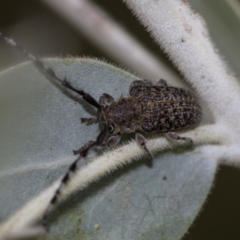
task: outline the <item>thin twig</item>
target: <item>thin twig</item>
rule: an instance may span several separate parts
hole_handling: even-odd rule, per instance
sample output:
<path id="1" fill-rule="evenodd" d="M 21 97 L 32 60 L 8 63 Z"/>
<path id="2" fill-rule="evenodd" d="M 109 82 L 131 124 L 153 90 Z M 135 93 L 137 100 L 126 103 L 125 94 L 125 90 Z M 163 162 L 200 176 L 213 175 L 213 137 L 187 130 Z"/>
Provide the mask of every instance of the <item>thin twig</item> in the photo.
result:
<path id="1" fill-rule="evenodd" d="M 205 22 L 200 15 L 193 12 L 186 1 L 164 0 L 166 1 L 138 0 L 124 0 L 150 32 L 157 42 L 167 54 L 189 83 L 193 86 L 212 112 L 216 122 L 221 123 L 224 127 L 228 128 L 229 134 L 225 136 L 225 141 L 229 144 L 236 144 L 236 139 L 239 143 L 240 129 L 239 121 L 240 111 L 239 105 L 240 99 L 240 87 L 239 83 L 216 49 L 210 38 Z"/>
<path id="2" fill-rule="evenodd" d="M 71 178 L 69 182 L 64 189 L 59 200 L 62 201 L 75 191 L 84 189 L 91 183 L 98 180 L 103 176 L 116 170 L 122 166 L 130 163 L 139 158 L 146 152 L 138 146 L 135 141 L 131 141 L 129 144 L 118 147 L 117 148 L 103 154 L 90 163 L 85 167 L 78 170 Z M 31 231 L 30 226 L 40 219 L 56 189 L 60 185 L 61 178 L 60 178 L 41 193 L 26 204 L 23 208 L 18 211 L 4 223 L 0 227 L 0 239 L 5 239 L 10 236 L 18 234 L 23 234 L 27 228 L 27 233 L 35 230 Z M 201 126 L 191 131 L 187 131 L 187 136 L 194 138 L 195 145 L 206 143 L 210 144 L 211 143 L 217 144 L 221 143 L 221 139 L 224 134 L 220 132 L 217 125 L 209 125 L 205 126 Z M 180 144 L 187 144 L 183 141 L 176 144 L 172 144 L 164 138 L 157 137 L 149 140 L 147 144 L 151 152 L 158 152 L 178 146 Z M 213 153 L 210 154 L 214 159 Z M 186 134 L 182 134 L 183 137 Z"/>

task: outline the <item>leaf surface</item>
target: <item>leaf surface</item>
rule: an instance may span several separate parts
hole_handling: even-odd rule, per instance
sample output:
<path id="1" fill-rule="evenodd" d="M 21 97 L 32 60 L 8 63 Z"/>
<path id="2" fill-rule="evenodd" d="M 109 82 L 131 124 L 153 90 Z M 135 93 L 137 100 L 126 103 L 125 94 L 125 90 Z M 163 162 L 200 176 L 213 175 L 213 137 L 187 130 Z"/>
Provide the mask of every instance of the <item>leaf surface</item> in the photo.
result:
<path id="1" fill-rule="evenodd" d="M 45 239 L 172 239 L 180 239 L 187 230 L 198 213 L 211 187 L 217 165 L 216 161 L 206 159 L 202 153 L 205 146 L 200 146 L 193 148 L 183 148 L 169 152 L 157 153 L 151 166 L 148 158 L 144 158 L 120 169 L 92 184 L 87 189 L 78 192 L 54 210 L 48 221 L 50 232 Z M 72 149 L 76 149 L 90 140 L 95 140 L 99 130 L 99 125 L 86 126 L 80 123 L 80 117 L 88 117 L 96 113 L 95 109 L 87 104 L 78 96 L 66 90 L 52 79 L 48 78 L 37 69 L 31 63 L 27 62 L 2 72 L 0 76 L 0 106 L 1 110 L 0 127 L 0 209 L 1 223 L 28 201 L 47 187 L 56 179 L 65 173 L 73 160 Z M 51 59 L 44 62 L 52 66 L 58 75 L 69 80 L 76 87 L 84 89 L 98 100 L 102 93 L 108 93 L 116 99 L 122 94 L 127 97 L 130 83 L 137 78 L 129 73 L 100 61 L 87 59 Z M 80 167 L 84 167 L 91 160 L 93 155 L 105 150 L 100 148 L 94 150 L 87 159 L 83 160 Z M 135 136 L 126 136 L 123 140 L 130 139 Z"/>

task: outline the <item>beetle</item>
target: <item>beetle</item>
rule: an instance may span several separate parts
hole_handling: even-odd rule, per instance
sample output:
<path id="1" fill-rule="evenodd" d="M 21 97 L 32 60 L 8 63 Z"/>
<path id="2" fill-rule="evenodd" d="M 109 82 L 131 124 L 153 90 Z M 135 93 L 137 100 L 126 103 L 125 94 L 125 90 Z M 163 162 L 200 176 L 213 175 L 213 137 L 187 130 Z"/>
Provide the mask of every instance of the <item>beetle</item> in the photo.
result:
<path id="1" fill-rule="evenodd" d="M 62 79 L 58 77 L 52 68 L 45 66 L 43 62 L 18 44 L 12 39 L 5 36 L 0 32 L 0 38 L 10 45 L 17 48 L 22 52 L 42 71 L 59 82 L 66 88 L 80 95 L 88 103 L 97 109 L 96 116 L 88 118 L 81 118 L 82 123 L 89 125 L 99 122 L 102 128 L 95 141 L 90 141 L 76 150 L 73 150 L 74 155 L 80 155 L 70 166 L 67 172 L 62 179 L 62 180 L 43 215 L 42 222 L 45 225 L 46 218 L 51 209 L 56 203 L 63 188 L 69 180 L 72 173 L 76 171 L 77 165 L 81 158 L 86 156 L 89 150 L 95 146 L 112 146 L 116 145 L 120 142 L 122 133 L 135 133 L 136 142 L 146 151 L 151 158 L 154 158 L 146 145 L 147 141 L 141 132 L 150 133 L 163 133 L 168 139 L 175 140 L 183 140 L 192 146 L 193 142 L 191 138 L 179 136 L 175 131 L 194 126 L 200 122 L 201 118 L 201 108 L 195 96 L 187 90 L 180 88 L 168 86 L 165 80 L 161 79 L 155 84 L 148 80 L 136 80 L 132 82 L 129 88 L 129 96 L 122 96 L 116 100 L 110 94 L 103 93 L 98 101 L 93 97 L 81 89 L 76 88 L 66 79 Z"/>

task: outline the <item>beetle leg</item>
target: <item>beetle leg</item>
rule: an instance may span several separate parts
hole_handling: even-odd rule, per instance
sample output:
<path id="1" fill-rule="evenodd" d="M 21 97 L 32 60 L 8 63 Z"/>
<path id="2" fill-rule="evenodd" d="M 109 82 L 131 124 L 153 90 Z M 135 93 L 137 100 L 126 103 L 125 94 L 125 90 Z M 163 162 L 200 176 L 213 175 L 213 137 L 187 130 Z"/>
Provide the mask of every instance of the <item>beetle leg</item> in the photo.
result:
<path id="1" fill-rule="evenodd" d="M 98 118 L 96 117 L 91 117 L 89 118 L 81 118 L 81 123 L 85 123 L 86 125 L 90 125 L 94 123 L 97 123 L 98 122 Z"/>
<path id="2" fill-rule="evenodd" d="M 186 137 L 182 137 L 177 134 L 178 133 L 172 132 L 168 132 L 163 134 L 169 139 L 175 141 L 181 140 L 186 141 L 191 147 L 193 144 L 193 140 L 190 138 Z"/>
<path id="3" fill-rule="evenodd" d="M 147 88 L 153 86 L 153 85 L 152 81 L 148 80 L 136 80 L 132 82 L 129 88 L 129 95 L 132 96 L 138 96 L 139 92 L 143 89 L 141 88 L 145 88 L 143 87 Z"/>
<path id="4" fill-rule="evenodd" d="M 94 146 L 102 146 L 104 141 L 106 137 L 108 132 L 108 128 L 106 126 L 100 133 L 95 141 L 90 141 L 83 146 L 81 147 L 77 150 L 73 150 L 73 154 L 75 155 L 79 154 L 80 156 L 85 157 L 87 154 L 90 148 L 92 148 Z"/>
<path id="5" fill-rule="evenodd" d="M 146 141 L 147 142 L 144 136 L 138 132 L 136 132 L 135 137 L 136 142 L 142 147 L 144 148 L 144 149 L 150 157 L 152 159 L 153 159 L 153 155 L 152 154 L 149 150 L 146 145 Z"/>
<path id="6" fill-rule="evenodd" d="M 107 106 L 111 104 L 114 100 L 114 98 L 110 95 L 106 93 L 104 93 L 100 96 L 99 103 L 100 105 L 104 107 L 105 106 Z"/>
<path id="7" fill-rule="evenodd" d="M 106 144 L 108 147 L 111 147 L 118 144 L 120 142 L 121 138 L 121 134 L 119 132 L 117 135 L 111 136 L 108 140 Z"/>
<path id="8" fill-rule="evenodd" d="M 156 87 L 157 86 L 167 87 L 168 85 L 166 81 L 167 80 L 161 79 L 157 81 L 159 82 L 156 83 Z"/>
<path id="9" fill-rule="evenodd" d="M 129 88 L 130 91 L 131 89 L 131 88 L 139 86 L 153 86 L 153 84 L 151 80 L 144 79 L 142 80 L 134 80 L 131 84 Z"/>

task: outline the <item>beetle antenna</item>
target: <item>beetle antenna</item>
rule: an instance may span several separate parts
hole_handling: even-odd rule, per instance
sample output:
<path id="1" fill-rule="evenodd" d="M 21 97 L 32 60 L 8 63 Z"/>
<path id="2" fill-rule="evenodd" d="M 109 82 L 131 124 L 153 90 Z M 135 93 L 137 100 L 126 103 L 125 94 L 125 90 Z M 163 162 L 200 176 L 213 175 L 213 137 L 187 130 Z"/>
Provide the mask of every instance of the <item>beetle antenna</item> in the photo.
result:
<path id="1" fill-rule="evenodd" d="M 20 51 L 30 60 L 39 68 L 45 73 L 49 76 L 55 79 L 59 82 L 65 87 L 73 91 L 82 96 L 83 99 L 90 104 L 98 109 L 100 109 L 100 104 L 89 94 L 80 89 L 77 89 L 70 84 L 67 80 L 68 79 L 58 77 L 53 69 L 44 65 L 43 61 L 42 61 L 17 43 L 12 39 L 5 36 L 0 32 L 0 38 L 4 40 L 7 44 L 16 48 Z"/>

